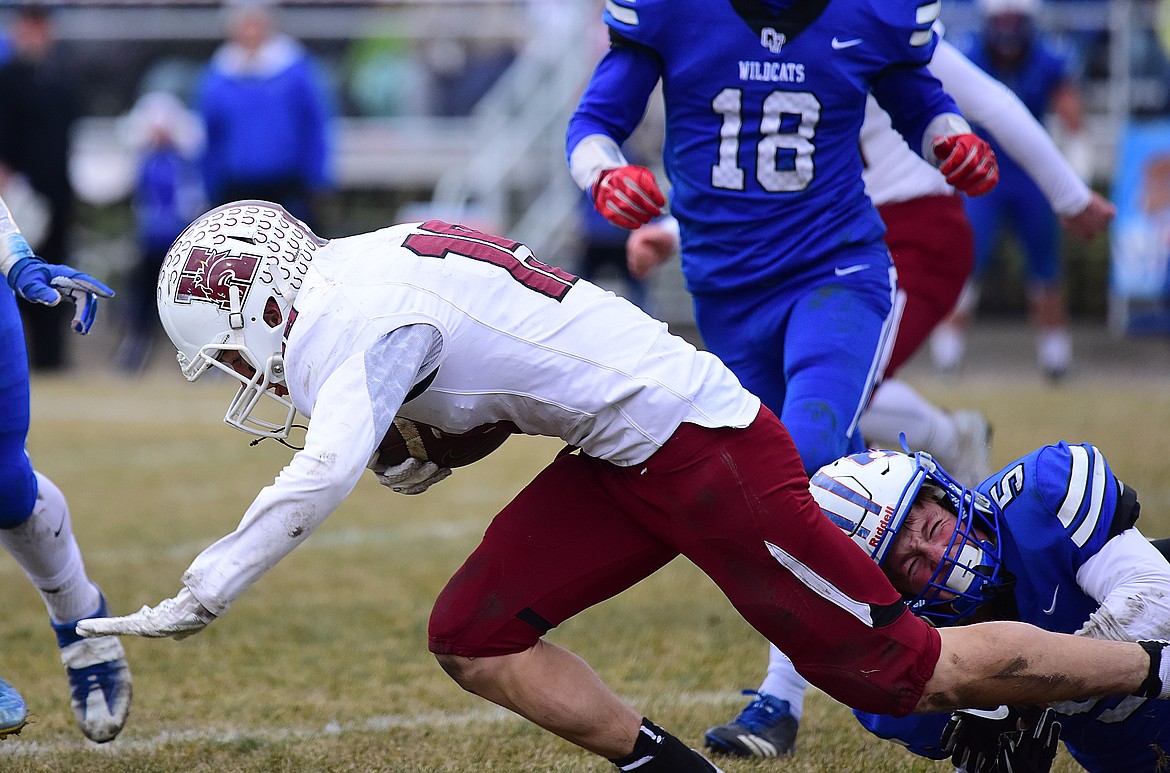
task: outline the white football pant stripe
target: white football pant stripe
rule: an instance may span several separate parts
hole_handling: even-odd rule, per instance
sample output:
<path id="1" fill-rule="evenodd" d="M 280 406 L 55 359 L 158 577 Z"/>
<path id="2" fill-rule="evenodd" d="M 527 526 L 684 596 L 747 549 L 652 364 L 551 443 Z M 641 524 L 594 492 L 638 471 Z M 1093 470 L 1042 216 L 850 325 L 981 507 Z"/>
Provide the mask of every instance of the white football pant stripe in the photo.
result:
<path id="1" fill-rule="evenodd" d="M 898 289 L 896 268 L 892 266 L 888 269 L 890 287 L 891 310 L 883 324 L 876 349 L 867 376 L 865 385 L 848 429 L 849 436 L 858 431 L 859 422 L 869 403 L 869 396 L 875 389 L 885 371 L 893 352 L 897 332 L 906 301 L 906 293 Z"/>
<path id="2" fill-rule="evenodd" d="M 853 599 L 783 549 L 765 540 L 765 544 L 773 557 L 811 590 L 853 616 L 870 628 L 874 628 L 870 605 Z"/>

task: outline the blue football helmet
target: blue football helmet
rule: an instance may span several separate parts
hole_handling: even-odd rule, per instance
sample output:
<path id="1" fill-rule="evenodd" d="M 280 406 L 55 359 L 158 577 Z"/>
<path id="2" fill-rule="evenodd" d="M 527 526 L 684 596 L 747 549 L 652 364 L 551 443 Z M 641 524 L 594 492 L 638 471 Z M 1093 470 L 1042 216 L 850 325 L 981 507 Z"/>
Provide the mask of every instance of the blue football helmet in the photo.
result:
<path id="1" fill-rule="evenodd" d="M 873 450 L 841 458 L 815 472 L 810 482 L 810 491 L 826 515 L 881 565 L 925 483 L 934 484 L 946 495 L 940 502 L 956 515 L 956 525 L 946 552 L 924 589 L 904 599 L 913 612 L 939 627 L 964 622 L 999 590 L 1006 575 L 1002 568 L 997 507 L 982 493 L 963 487 L 927 453 L 908 454 L 885 450 Z"/>

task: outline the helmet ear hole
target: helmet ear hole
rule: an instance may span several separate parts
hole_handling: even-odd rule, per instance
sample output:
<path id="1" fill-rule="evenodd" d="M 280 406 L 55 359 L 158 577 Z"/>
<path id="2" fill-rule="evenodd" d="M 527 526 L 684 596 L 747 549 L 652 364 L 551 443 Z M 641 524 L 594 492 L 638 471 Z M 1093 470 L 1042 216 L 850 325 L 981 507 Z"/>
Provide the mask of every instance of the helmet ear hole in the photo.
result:
<path id="1" fill-rule="evenodd" d="M 275 329 L 283 323 L 283 314 L 275 297 L 270 296 L 267 300 L 264 308 L 262 317 L 265 324 L 270 328 Z"/>

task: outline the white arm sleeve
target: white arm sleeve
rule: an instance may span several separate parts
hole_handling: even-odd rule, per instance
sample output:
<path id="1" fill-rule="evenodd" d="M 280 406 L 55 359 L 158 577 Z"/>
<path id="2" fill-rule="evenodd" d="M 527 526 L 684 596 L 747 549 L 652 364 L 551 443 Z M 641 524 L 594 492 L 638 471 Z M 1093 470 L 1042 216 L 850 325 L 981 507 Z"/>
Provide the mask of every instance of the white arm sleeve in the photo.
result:
<path id="1" fill-rule="evenodd" d="M 6 277 L 10 270 L 17 261 L 32 254 L 6 203 L 0 197 L 0 272 Z M 19 250 L 18 245 L 24 248 Z"/>
<path id="2" fill-rule="evenodd" d="M 599 134 L 593 134 L 582 139 L 571 152 L 569 163 L 571 175 L 581 190 L 588 192 L 596 182 L 603 171 L 624 166 L 629 163 L 616 142 L 610 137 Z"/>
<path id="3" fill-rule="evenodd" d="M 962 116 L 955 113 L 941 113 L 933 118 L 928 124 L 923 134 L 922 141 L 921 155 L 928 163 L 937 168 L 941 166 L 941 160 L 936 155 L 932 146 L 935 138 L 971 133 L 973 129 Z"/>
<path id="4" fill-rule="evenodd" d="M 261 490 L 235 529 L 199 554 L 183 576 L 183 583 L 206 609 L 220 616 L 238 596 L 302 542 L 343 502 L 358 482 L 375 449 L 421 371 L 436 358 L 438 331 L 429 325 L 416 324 L 390 332 L 367 351 L 355 353 L 330 374 L 318 393 L 303 450 L 298 451 L 272 484 Z"/>
<path id="5" fill-rule="evenodd" d="M 1090 204 L 1091 192 L 1065 159 L 1043 127 L 1013 92 L 981 69 L 945 40 L 940 40 L 929 66 L 931 72 L 951 95 L 967 119 L 984 127 L 1002 147 L 1028 174 L 1042 191 L 1056 213 L 1064 217 L 1080 214 Z"/>
<path id="6" fill-rule="evenodd" d="M 1101 605 L 1077 634 L 1100 638 L 1131 641 L 1170 638 L 1170 562 L 1135 528 L 1130 528 L 1108 541 L 1099 552 L 1084 563 L 1078 571 L 1076 577 L 1078 584 L 1086 594 L 1099 601 Z"/>

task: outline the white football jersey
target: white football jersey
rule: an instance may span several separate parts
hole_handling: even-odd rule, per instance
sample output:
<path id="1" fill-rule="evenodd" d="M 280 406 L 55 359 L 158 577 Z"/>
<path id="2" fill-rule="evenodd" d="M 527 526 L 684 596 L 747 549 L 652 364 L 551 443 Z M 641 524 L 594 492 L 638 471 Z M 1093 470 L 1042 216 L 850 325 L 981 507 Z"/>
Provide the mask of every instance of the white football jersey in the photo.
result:
<path id="1" fill-rule="evenodd" d="M 426 224 L 408 224 L 332 241 L 315 255 L 294 305 L 297 316 L 289 332 L 286 352 L 287 384 L 298 411 L 311 417 L 322 385 L 342 362 L 362 352 L 393 329 L 418 322 L 432 325 L 442 333 L 442 348 L 435 377 L 423 394 L 405 405 L 398 414 L 456 433 L 498 421 L 511 421 L 524 433 L 559 437 L 591 456 L 625 466 L 645 461 L 684 421 L 703 426 L 747 426 L 758 412 L 759 402 L 715 356 L 698 350 L 622 298 L 535 259 L 523 244 L 434 221 Z"/>
<path id="2" fill-rule="evenodd" d="M 524 245 L 433 220 L 335 240 L 315 253 L 290 315 L 285 353 L 286 381 L 294 406 L 311 419 L 304 445 L 271 485 L 259 492 L 235 530 L 204 550 L 184 573 L 184 584 L 208 610 L 221 615 L 235 598 L 311 534 L 343 502 L 363 474 L 393 412 L 455 433 L 506 419 L 527 433 L 559 437 L 590 455 L 625 467 L 647 460 L 684 421 L 707 427 L 745 427 L 758 415 L 760 403 L 713 354 L 701 352 L 623 299 L 534 258 Z M 440 331 L 441 343 L 396 367 L 386 357 L 407 357 L 408 349 L 385 344 L 399 328 L 425 325 Z M 430 381 L 421 395 L 402 403 L 406 388 L 423 376 Z"/>
<path id="3" fill-rule="evenodd" d="M 871 94 L 867 99 L 865 115 L 860 135 L 860 146 L 864 163 L 863 177 L 866 192 L 876 206 L 934 195 L 951 195 L 955 192 L 938 170 L 909 148 L 903 137 L 893 127 L 890 117 L 879 105 Z"/>

